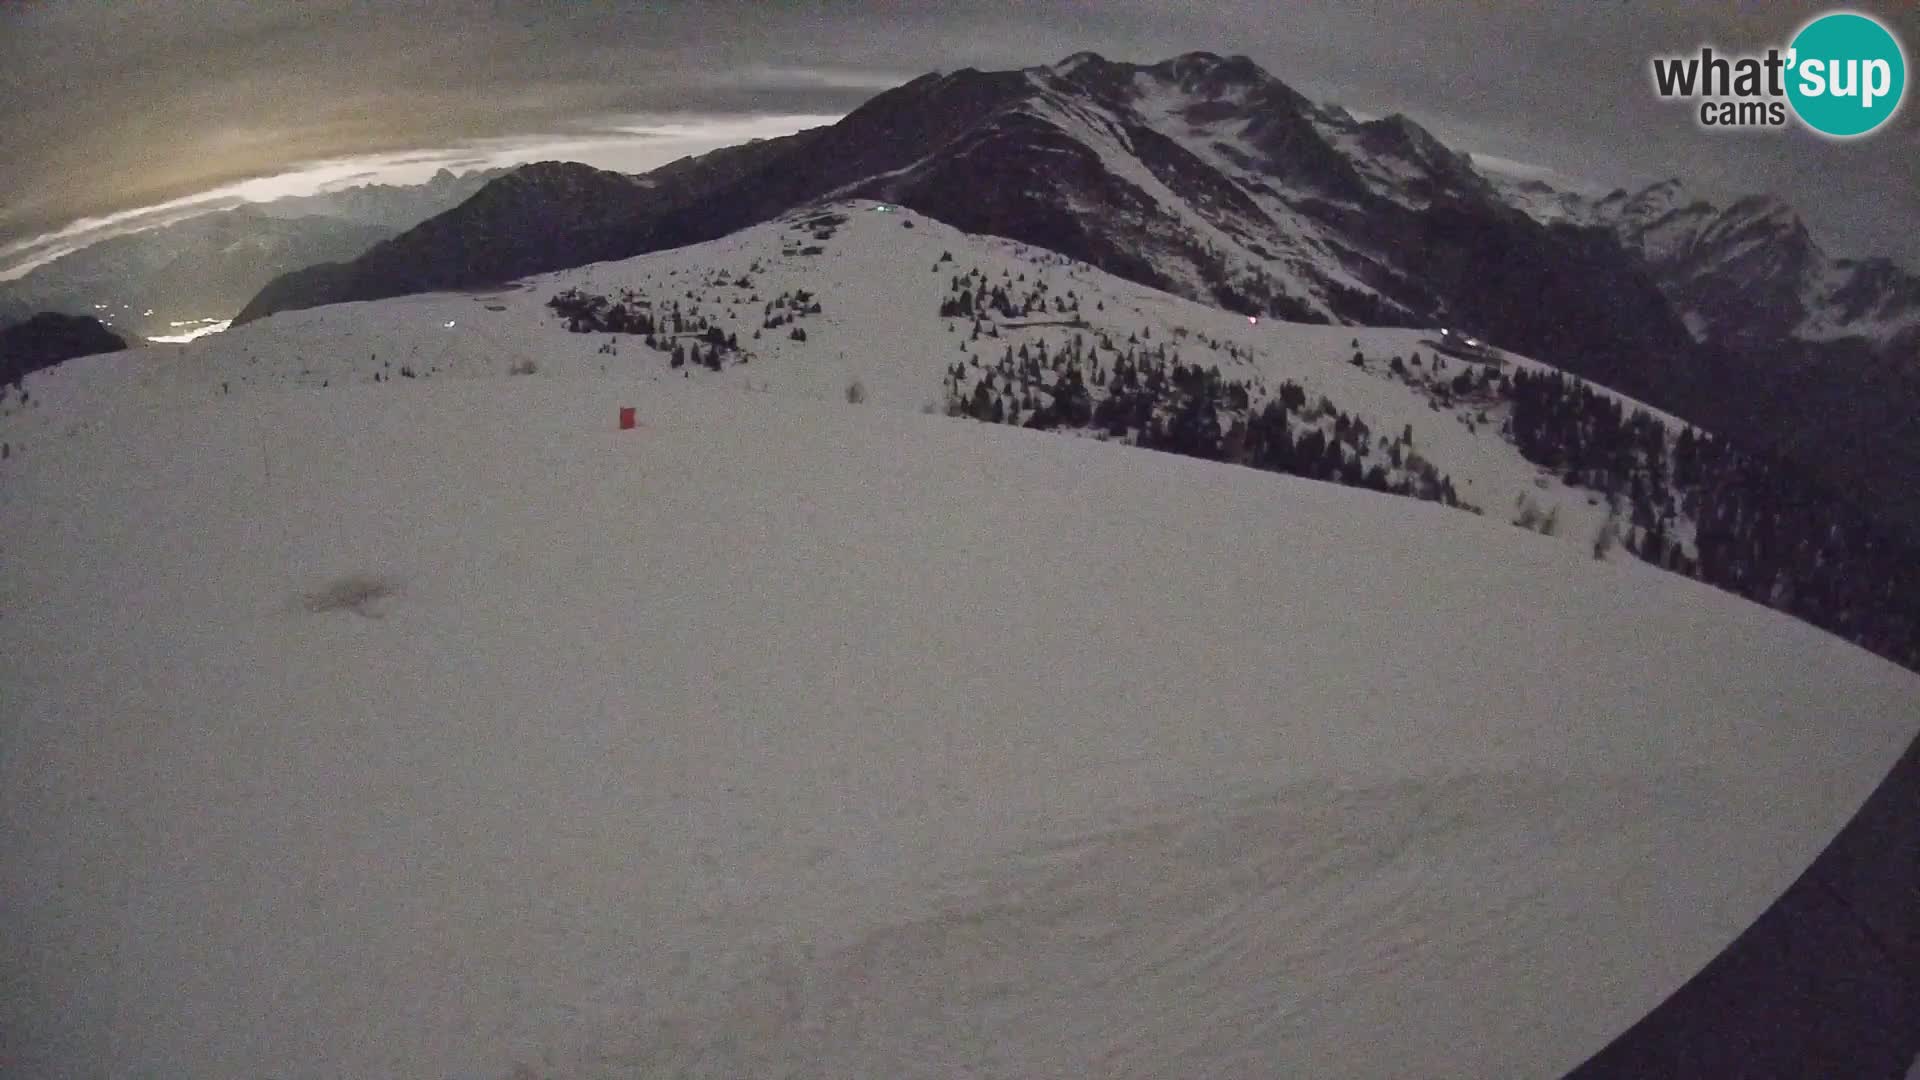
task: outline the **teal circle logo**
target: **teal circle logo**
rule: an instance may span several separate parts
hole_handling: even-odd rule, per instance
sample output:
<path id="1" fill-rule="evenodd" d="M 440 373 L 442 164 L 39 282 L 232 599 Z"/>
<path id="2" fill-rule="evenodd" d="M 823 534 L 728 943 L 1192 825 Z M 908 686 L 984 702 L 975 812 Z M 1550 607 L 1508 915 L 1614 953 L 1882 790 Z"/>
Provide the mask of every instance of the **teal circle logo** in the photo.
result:
<path id="1" fill-rule="evenodd" d="M 1845 138 L 1863 135 L 1881 126 L 1897 112 L 1905 90 L 1906 60 L 1900 45 L 1892 33 L 1875 19 L 1848 11 L 1823 15 L 1804 26 L 1790 44 L 1787 96 L 1796 114 L 1811 128 L 1830 137 Z"/>

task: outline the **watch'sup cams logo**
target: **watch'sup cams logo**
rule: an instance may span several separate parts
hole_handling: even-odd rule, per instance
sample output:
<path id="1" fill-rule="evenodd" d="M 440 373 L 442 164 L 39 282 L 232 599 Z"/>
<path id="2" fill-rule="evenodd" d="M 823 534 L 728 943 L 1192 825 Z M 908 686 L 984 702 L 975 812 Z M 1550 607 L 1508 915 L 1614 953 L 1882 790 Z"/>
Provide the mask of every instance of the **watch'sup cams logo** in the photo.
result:
<path id="1" fill-rule="evenodd" d="M 1906 67 L 1904 50 L 1891 32 L 1874 18 L 1848 11 L 1823 15 L 1802 26 L 1785 50 L 1770 48 L 1763 54 L 1731 56 L 1704 46 L 1697 56 L 1665 56 L 1652 59 L 1653 86 L 1660 97 L 1698 100 L 1697 119 L 1702 126 L 1714 128 L 1786 127 L 1791 114 L 1817 133 L 1836 138 L 1858 137 L 1882 127 L 1897 111 L 1904 96 Z"/>

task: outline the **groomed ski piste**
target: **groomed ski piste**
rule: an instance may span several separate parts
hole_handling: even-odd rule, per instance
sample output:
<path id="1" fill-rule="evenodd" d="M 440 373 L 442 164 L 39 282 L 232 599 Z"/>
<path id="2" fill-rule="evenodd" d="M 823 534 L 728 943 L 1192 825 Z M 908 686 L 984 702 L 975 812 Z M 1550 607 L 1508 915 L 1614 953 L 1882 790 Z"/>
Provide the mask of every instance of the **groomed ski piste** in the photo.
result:
<path id="1" fill-rule="evenodd" d="M 1791 883 L 1856 809 L 1920 727 L 1920 678 L 1804 624 L 1687 579 L 1506 523 L 1437 505 L 1101 442 L 917 412 L 951 359 L 825 298 L 808 346 L 717 373 L 612 367 L 599 336 L 565 334 L 539 306 L 567 280 L 640 273 L 641 260 L 569 272 L 496 297 L 430 296 L 290 314 L 177 349 L 88 358 L 33 377 L 0 432 L 27 447 L 0 466 L 0 991 L 5 1073 L 23 1076 L 1554 1076 L 1580 1063 L 1696 973 Z M 1343 362 L 1348 340 L 1414 332 L 1283 328 L 1327 348 L 1261 351 L 1268 378 L 1310 377 L 1417 436 L 1459 481 L 1543 490 L 1505 446 Z M 437 375 L 372 383 L 367 358 L 393 349 Z M 451 339 L 452 309 L 502 317 L 497 332 Z M 1199 333 L 1205 309 L 1153 294 L 1144 298 Z M 652 257 L 663 271 L 709 256 L 691 249 Z"/>

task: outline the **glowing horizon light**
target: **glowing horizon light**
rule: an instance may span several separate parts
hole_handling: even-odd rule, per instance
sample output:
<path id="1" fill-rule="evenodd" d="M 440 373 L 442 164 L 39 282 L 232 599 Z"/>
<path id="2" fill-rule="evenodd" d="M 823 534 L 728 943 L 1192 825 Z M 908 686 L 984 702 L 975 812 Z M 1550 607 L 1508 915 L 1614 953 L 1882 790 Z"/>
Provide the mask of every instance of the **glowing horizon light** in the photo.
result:
<path id="1" fill-rule="evenodd" d="M 176 344 L 186 343 L 208 335 L 225 331 L 231 326 L 232 320 L 207 320 L 206 324 L 182 334 L 152 336 L 146 339 L 150 342 Z"/>
<path id="2" fill-rule="evenodd" d="M 14 280 L 47 263 L 112 237 L 144 232 L 207 214 L 289 197 L 310 197 L 372 185 L 426 185 L 441 168 L 459 174 L 481 169 L 510 168 L 541 161 L 576 161 L 604 169 L 638 175 L 681 158 L 760 139 L 776 138 L 838 122 L 843 114 L 786 113 L 764 115 L 624 113 L 589 117 L 558 130 L 452 141 L 449 145 L 419 147 L 398 151 L 318 158 L 289 163 L 279 172 L 228 183 L 177 199 L 80 218 L 48 233 L 0 243 L 0 281 Z"/>

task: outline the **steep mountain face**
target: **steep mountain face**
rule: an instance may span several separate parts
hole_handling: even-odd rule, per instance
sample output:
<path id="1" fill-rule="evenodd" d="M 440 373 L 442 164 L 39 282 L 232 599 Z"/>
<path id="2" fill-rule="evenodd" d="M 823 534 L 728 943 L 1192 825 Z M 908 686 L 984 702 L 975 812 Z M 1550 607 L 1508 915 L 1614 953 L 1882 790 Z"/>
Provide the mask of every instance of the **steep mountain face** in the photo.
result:
<path id="1" fill-rule="evenodd" d="M 247 306 L 239 321 L 316 304 L 485 285 L 519 276 L 711 239 L 824 197 L 867 197 L 899 203 L 962 228 L 1048 247 L 1140 282 L 1237 310 L 1309 321 L 1412 325 L 1453 322 L 1517 348 L 1659 349 L 1684 344 L 1686 332 L 1628 257 L 1545 227 L 1512 208 L 1470 164 L 1403 116 L 1368 122 L 1311 102 L 1246 59 L 1195 52 L 1150 66 L 1116 63 L 1084 52 L 1045 69 L 928 75 L 877 97 L 832 127 L 684 162 L 637 179 L 551 163 L 497 181 L 471 202 L 343 265 L 318 267 L 278 280 Z M 1536 299 L 1542 293 L 1556 298 L 1550 313 Z"/>
<path id="2" fill-rule="evenodd" d="M 53 312 L 44 312 L 0 330 L 0 386 L 18 383 L 27 375 L 75 357 L 124 350 L 127 343 L 91 316 L 76 316 Z"/>
<path id="3" fill-rule="evenodd" d="M 429 183 L 415 186 L 371 185 L 212 212 L 167 226 L 103 240 L 0 284 L 0 321 L 40 310 L 91 310 L 120 332 L 144 338 L 179 333 L 182 326 L 229 319 L 270 280 L 321 261 L 349 259 L 406 228 L 459 204 L 506 170 L 455 175 L 444 171 Z"/>
<path id="4" fill-rule="evenodd" d="M 1793 208 L 1770 196 L 1752 195 L 1721 207 L 1688 191 L 1679 179 L 1669 179 L 1632 194 L 1619 189 L 1595 200 L 1556 190 L 1538 181 L 1507 185 L 1502 194 L 1540 221 L 1602 227 L 1640 258 L 1697 340 L 1734 348 L 1774 347 L 1784 343 L 1856 341 L 1878 352 L 1915 341 L 1920 328 L 1920 277 L 1885 259 L 1847 259 L 1831 256 L 1816 243 Z"/>

